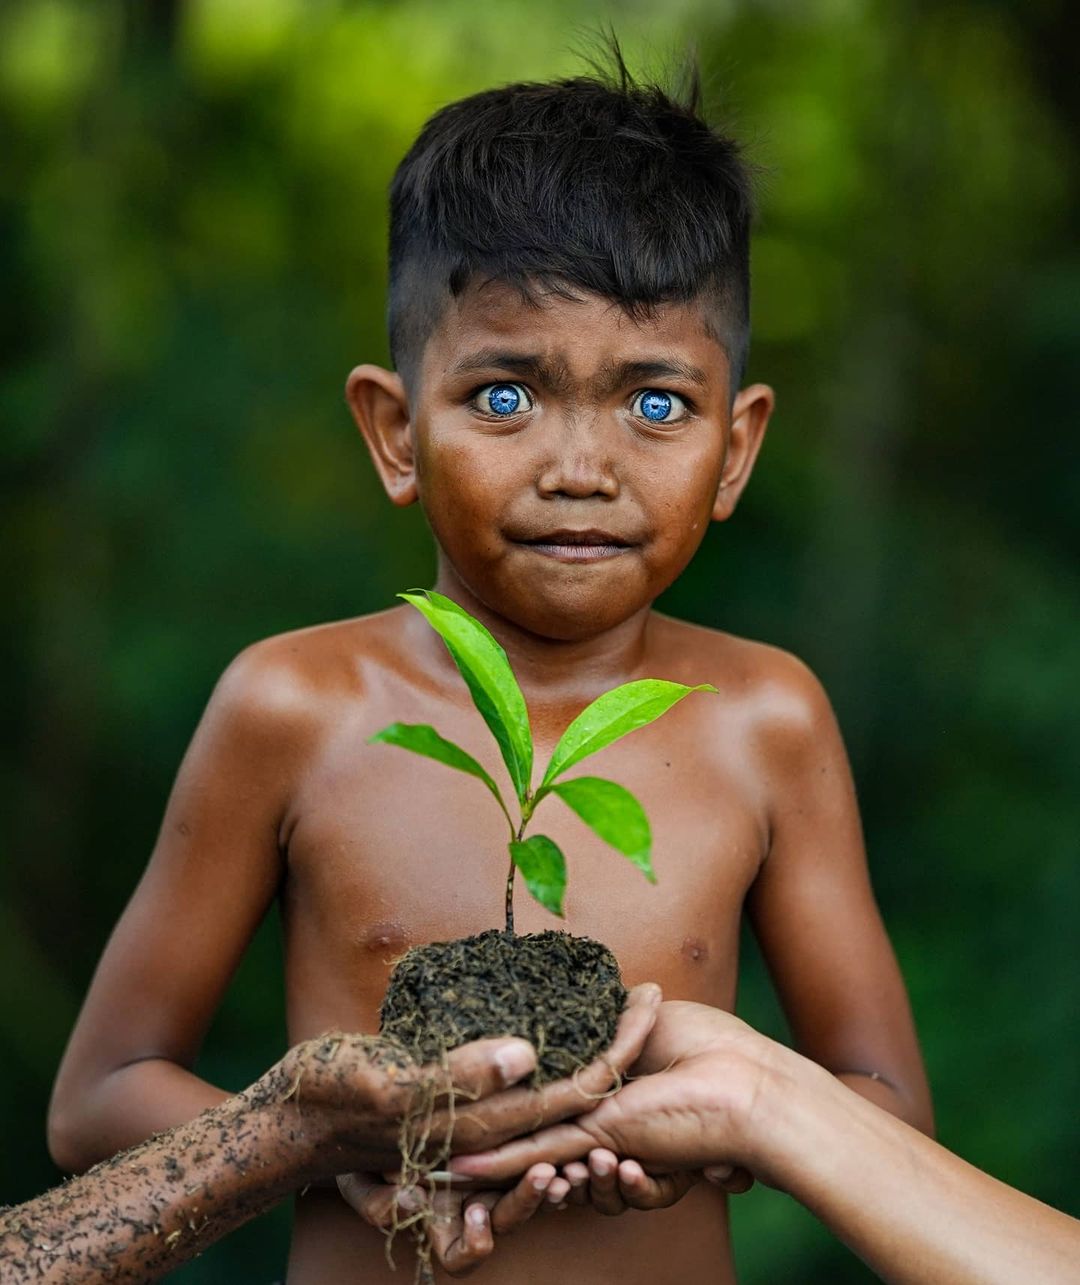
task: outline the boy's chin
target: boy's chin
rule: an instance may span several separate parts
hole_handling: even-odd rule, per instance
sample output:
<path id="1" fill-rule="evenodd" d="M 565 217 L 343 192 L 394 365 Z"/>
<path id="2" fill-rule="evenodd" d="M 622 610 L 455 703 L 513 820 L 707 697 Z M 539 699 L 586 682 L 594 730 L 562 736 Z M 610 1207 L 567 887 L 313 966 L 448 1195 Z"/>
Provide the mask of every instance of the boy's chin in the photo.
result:
<path id="1" fill-rule="evenodd" d="M 519 589 L 502 602 L 493 605 L 510 622 L 536 636 L 560 642 L 585 642 L 617 628 L 650 604 L 651 598 L 643 594 L 602 593 L 571 588 L 560 592 L 545 592 L 533 584 L 525 596 Z"/>

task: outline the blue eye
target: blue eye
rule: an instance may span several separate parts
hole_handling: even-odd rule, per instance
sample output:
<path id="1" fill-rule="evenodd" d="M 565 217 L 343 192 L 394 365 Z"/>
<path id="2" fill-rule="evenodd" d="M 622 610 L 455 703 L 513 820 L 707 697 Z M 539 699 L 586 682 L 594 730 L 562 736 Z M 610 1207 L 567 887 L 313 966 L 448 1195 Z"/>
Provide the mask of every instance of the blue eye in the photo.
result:
<path id="1" fill-rule="evenodd" d="M 521 409 L 530 409 L 531 405 L 527 393 L 521 385 L 510 383 L 498 383 L 490 386 L 482 392 L 488 408 L 493 414 L 500 416 L 509 416 Z"/>
<path id="2" fill-rule="evenodd" d="M 653 423 L 674 423 L 684 418 L 687 408 L 682 399 L 676 395 L 659 390 L 647 389 L 635 395 L 633 411 Z"/>

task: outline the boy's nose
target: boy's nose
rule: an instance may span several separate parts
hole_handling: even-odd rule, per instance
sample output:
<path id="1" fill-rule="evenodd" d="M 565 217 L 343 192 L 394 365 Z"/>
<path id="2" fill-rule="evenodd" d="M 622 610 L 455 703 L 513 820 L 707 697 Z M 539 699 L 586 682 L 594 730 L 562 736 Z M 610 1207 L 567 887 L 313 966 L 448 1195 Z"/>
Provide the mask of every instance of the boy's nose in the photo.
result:
<path id="1" fill-rule="evenodd" d="M 620 490 L 609 443 L 604 440 L 604 435 L 586 425 L 566 426 L 553 442 L 550 456 L 544 460 L 538 477 L 537 488 L 541 495 L 551 497 L 590 498 L 596 496 L 615 498 Z"/>

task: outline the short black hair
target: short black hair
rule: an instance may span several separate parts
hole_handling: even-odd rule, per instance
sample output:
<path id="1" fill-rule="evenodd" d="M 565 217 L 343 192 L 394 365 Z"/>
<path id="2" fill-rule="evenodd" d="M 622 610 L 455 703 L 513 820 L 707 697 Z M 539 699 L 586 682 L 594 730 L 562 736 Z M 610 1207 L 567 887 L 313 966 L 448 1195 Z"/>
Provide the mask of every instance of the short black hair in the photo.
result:
<path id="1" fill-rule="evenodd" d="M 408 384 L 417 375 L 423 348 L 449 299 L 477 281 L 503 281 L 519 287 L 527 299 L 535 286 L 569 295 L 581 290 L 612 299 L 633 315 L 644 316 L 657 304 L 703 299 L 712 331 L 728 353 L 733 395 L 741 380 L 749 338 L 749 229 L 752 211 L 751 180 L 738 143 L 712 129 L 701 116 L 699 78 L 691 69 L 685 92 L 678 97 L 657 85 L 634 82 L 615 47 L 615 71 L 553 82 L 512 84 L 456 101 L 430 117 L 397 169 L 391 188 L 389 326 L 392 358 Z"/>

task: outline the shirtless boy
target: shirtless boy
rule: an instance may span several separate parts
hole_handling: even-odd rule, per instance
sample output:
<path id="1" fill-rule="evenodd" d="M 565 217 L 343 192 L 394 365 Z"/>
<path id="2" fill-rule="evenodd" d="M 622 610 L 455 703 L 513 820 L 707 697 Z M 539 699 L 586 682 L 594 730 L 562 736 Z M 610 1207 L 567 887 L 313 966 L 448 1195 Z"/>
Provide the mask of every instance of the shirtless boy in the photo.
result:
<path id="1" fill-rule="evenodd" d="M 361 365 L 348 379 L 348 401 L 393 504 L 421 502 L 438 546 L 437 588 L 483 620 L 506 648 L 527 698 L 540 762 L 582 707 L 610 686 L 646 676 L 717 686 L 719 696 L 698 696 L 606 751 L 594 770 L 633 789 L 652 818 L 656 888 L 568 814 L 544 822 L 573 864 L 565 927 L 609 943 L 630 982 L 657 980 L 667 996 L 730 1009 L 735 1001 L 740 917 L 747 908 L 800 1049 L 867 1097 L 926 1129 L 931 1113 L 905 991 L 871 893 L 849 769 L 827 698 L 805 666 L 780 650 L 657 615 L 650 605 L 691 560 L 709 522 L 730 518 L 758 455 L 774 396 L 762 383 L 740 387 L 748 330 L 748 183 L 735 146 L 657 90 L 583 80 L 496 90 L 453 104 L 430 120 L 398 171 L 392 193 L 390 325 L 396 372 Z M 74 1169 L 192 1116 L 225 1096 L 191 1072 L 221 994 L 259 921 L 279 897 L 284 919 L 289 1040 L 298 1041 L 332 1027 L 373 1031 L 391 960 L 410 944 L 474 933 L 500 922 L 502 830 L 470 780 L 367 739 L 391 721 L 432 723 L 498 774 L 488 735 L 438 638 L 410 606 L 275 637 L 245 650 L 223 675 L 181 767 L 147 871 L 108 945 L 59 1073 L 50 1127 L 56 1161 Z M 701 1183 L 670 1209 L 615 1221 L 582 1207 L 525 1225 L 476 1276 L 508 1285 L 547 1281 L 631 1284 L 733 1280 L 723 1194 Z M 381 1239 L 332 1190 L 299 1200 L 289 1271 L 290 1285 L 400 1281 L 383 1263 Z M 531 932 L 556 922 L 529 898 L 518 897 L 520 928 Z"/>

